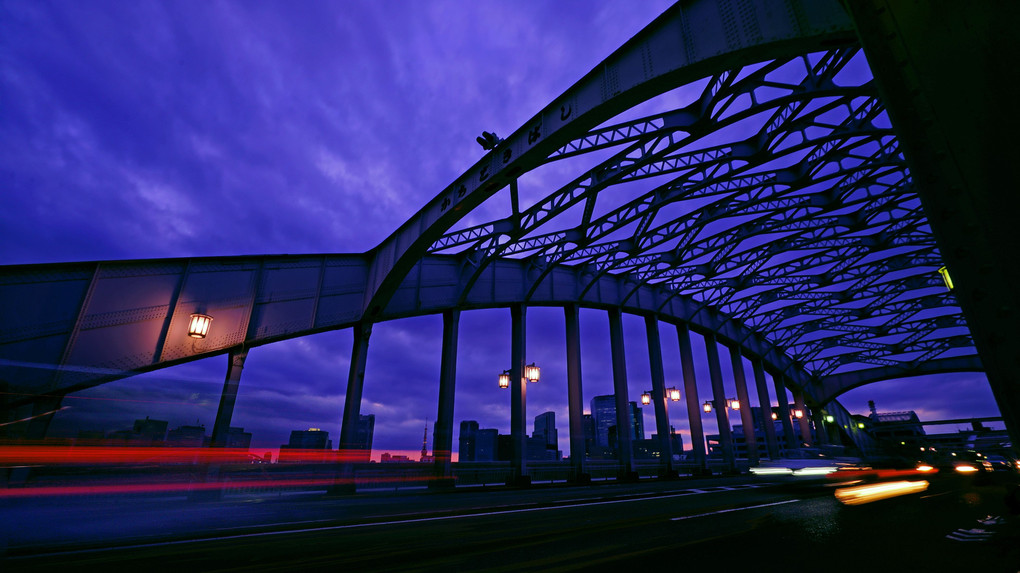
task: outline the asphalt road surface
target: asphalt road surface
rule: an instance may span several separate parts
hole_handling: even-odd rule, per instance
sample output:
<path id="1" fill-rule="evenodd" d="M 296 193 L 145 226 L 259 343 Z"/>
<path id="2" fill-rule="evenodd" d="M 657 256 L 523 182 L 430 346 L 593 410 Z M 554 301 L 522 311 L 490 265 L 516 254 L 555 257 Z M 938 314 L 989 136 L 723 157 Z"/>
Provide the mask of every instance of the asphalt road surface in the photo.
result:
<path id="1" fill-rule="evenodd" d="M 1013 478 L 980 483 L 954 478 L 935 480 L 922 492 L 852 507 L 839 503 L 824 480 L 747 478 L 743 477 L 593 485 L 582 487 L 538 487 L 516 490 L 502 488 L 362 494 L 331 498 L 320 494 L 246 496 L 202 503 L 179 498 L 20 499 L 0 506 L 5 551 L 1 571 L 87 570 L 270 571 L 508 571 L 627 571 L 636 567 L 664 567 L 668 571 L 707 566 L 719 571 L 953 571 L 1020 571 L 1020 516 L 1010 514 L 1003 501 Z"/>

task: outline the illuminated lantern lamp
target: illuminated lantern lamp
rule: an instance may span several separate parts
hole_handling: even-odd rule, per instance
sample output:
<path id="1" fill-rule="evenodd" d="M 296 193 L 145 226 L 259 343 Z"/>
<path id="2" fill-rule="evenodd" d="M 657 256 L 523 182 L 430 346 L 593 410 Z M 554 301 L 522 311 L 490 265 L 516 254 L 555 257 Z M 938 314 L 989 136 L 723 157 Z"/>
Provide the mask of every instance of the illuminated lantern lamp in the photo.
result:
<path id="1" fill-rule="evenodd" d="M 667 390 L 669 397 L 671 401 L 676 402 L 680 400 L 680 392 L 676 387 L 672 387 Z"/>
<path id="2" fill-rule="evenodd" d="M 206 337 L 209 331 L 212 319 L 212 317 L 204 314 L 191 314 L 188 330 L 188 335 L 193 338 L 202 339 Z"/>
<path id="3" fill-rule="evenodd" d="M 703 405 L 703 412 L 708 413 L 712 412 L 712 404 L 710 401 L 706 401 Z"/>
<path id="4" fill-rule="evenodd" d="M 771 416 L 773 421 L 778 419 L 778 415 L 776 412 L 772 412 Z"/>
<path id="5" fill-rule="evenodd" d="M 502 389 L 508 388 L 510 383 L 510 376 L 509 371 L 505 371 L 499 375 L 498 380 L 499 387 Z"/>
<path id="6" fill-rule="evenodd" d="M 735 399 L 729 399 L 728 402 L 731 409 L 735 410 L 739 410 L 740 408 L 740 404 L 739 400 Z"/>
<path id="7" fill-rule="evenodd" d="M 535 383 L 539 381 L 540 373 L 540 368 L 533 363 L 526 366 L 525 371 L 525 376 L 528 381 Z"/>
<path id="8" fill-rule="evenodd" d="M 651 402 L 651 395 L 649 392 L 645 392 L 641 394 L 641 401 L 642 405 L 649 405 Z"/>
<path id="9" fill-rule="evenodd" d="M 948 290 L 953 291 L 954 287 L 953 283 L 946 266 L 942 266 L 938 271 L 942 278 Z"/>
<path id="10" fill-rule="evenodd" d="M 796 409 L 794 410 L 793 411 L 793 416 L 798 419 L 802 418 L 804 414 L 802 410 Z"/>

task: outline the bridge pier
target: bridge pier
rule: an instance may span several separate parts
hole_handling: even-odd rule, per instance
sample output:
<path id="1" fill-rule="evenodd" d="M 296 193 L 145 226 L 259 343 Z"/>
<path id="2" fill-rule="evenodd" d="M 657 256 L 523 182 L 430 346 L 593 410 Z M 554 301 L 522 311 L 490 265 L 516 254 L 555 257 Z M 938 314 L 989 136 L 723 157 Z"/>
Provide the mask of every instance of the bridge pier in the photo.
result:
<path id="1" fill-rule="evenodd" d="M 771 417 L 771 402 L 768 391 L 763 362 L 760 357 L 752 357 L 752 365 L 755 382 L 761 408 L 764 426 L 764 431 L 769 459 L 774 460 L 779 459 L 779 451 L 774 423 Z"/>
<path id="2" fill-rule="evenodd" d="M 514 304 L 510 306 L 512 323 L 511 334 L 511 427 L 512 457 L 511 464 L 512 470 L 511 485 L 525 486 L 530 484 L 530 477 L 527 472 L 526 455 L 527 436 L 526 431 L 526 386 L 527 382 L 524 377 L 526 361 L 526 308 L 520 304 Z"/>
<path id="3" fill-rule="evenodd" d="M 212 432 L 211 446 L 221 448 L 227 446 L 227 438 L 239 388 L 239 383 L 246 358 L 249 350 L 244 347 L 230 351 L 227 356 L 228 362 L 227 372 Z"/>
<path id="4" fill-rule="evenodd" d="M 718 342 L 714 333 L 705 336 L 705 341 L 713 395 L 713 399 L 719 432 L 719 440 L 722 451 L 725 471 L 731 473 L 736 471 L 735 458 L 730 425 L 728 417 L 727 406 L 719 355 Z"/>
<path id="5" fill-rule="evenodd" d="M 779 418 L 782 424 L 785 441 L 785 450 L 791 450 L 796 449 L 799 445 L 794 434 L 789 403 L 789 397 L 786 389 L 784 375 L 773 373 L 773 379 L 779 411 Z"/>
<path id="6" fill-rule="evenodd" d="M 571 480 L 578 483 L 590 483 L 590 476 L 586 471 L 586 461 L 585 442 L 583 422 L 583 400 L 581 370 L 580 339 L 579 326 L 579 306 L 575 304 L 564 306 L 565 318 L 567 375 L 571 472 Z"/>
<path id="7" fill-rule="evenodd" d="M 731 356 L 731 363 L 738 400 L 740 404 L 740 415 L 747 452 L 747 458 L 750 465 L 757 466 L 760 462 L 756 436 L 747 388 L 745 372 L 741 353 L 739 347 L 728 348 Z"/>
<path id="8" fill-rule="evenodd" d="M 619 471 L 621 479 L 636 479 L 637 475 L 633 462 L 632 431 L 625 359 L 624 340 L 622 326 L 622 315 L 620 309 L 610 309 L 608 313 L 609 319 L 612 362 L 617 428 L 617 448 L 620 467 Z"/>
<path id="9" fill-rule="evenodd" d="M 452 460 L 452 450 L 454 419 L 455 390 L 460 310 L 448 310 L 443 312 L 443 338 L 438 405 L 438 409 L 434 429 L 433 445 L 434 465 L 433 480 L 429 482 L 429 487 L 453 487 Z"/>
<path id="10" fill-rule="evenodd" d="M 802 414 L 798 420 L 801 438 L 803 446 L 811 447 L 815 444 L 811 434 L 811 429 L 810 420 L 806 406 L 803 391 L 795 386 L 792 390 L 796 409 L 798 409 Z"/>
<path id="11" fill-rule="evenodd" d="M 697 463 L 696 474 L 701 474 L 707 472 L 706 447 L 701 414 L 701 406 L 698 394 L 689 327 L 687 323 L 681 322 L 676 325 L 682 368 L 684 389 L 691 436 L 691 443 L 692 453 Z"/>
<path id="12" fill-rule="evenodd" d="M 359 323 L 354 326 L 354 337 L 341 428 L 339 455 L 340 470 L 330 489 L 331 493 L 354 493 L 355 489 L 353 469 L 354 458 L 360 450 L 356 448 L 358 427 L 367 359 L 368 345 L 372 330 L 372 323 Z"/>
<path id="13" fill-rule="evenodd" d="M 660 444 L 660 459 L 661 463 L 659 473 L 661 478 L 676 477 L 676 472 L 672 460 L 672 447 L 669 424 L 664 372 L 662 357 L 658 318 L 654 316 L 646 316 L 645 321 L 649 355 L 650 372 L 652 385 L 652 401 L 654 406 L 656 423 L 656 430 Z"/>

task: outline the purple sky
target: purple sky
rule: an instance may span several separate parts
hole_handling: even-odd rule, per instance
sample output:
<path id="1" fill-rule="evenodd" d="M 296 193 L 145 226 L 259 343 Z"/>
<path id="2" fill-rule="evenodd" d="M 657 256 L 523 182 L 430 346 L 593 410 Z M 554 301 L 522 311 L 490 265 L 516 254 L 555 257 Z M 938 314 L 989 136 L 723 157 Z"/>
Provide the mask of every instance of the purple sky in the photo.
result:
<path id="1" fill-rule="evenodd" d="M 0 264 L 273 253 L 363 252 L 375 246 L 484 153 L 473 139 L 484 129 L 506 136 L 664 10 L 671 2 L 529 2 L 53 2 L 0 0 L 0 180 Z M 249 355 L 232 424 L 254 432 L 254 448 L 268 450 L 286 442 L 291 430 L 321 427 L 338 442 L 352 334 L 341 330 L 257 348 Z M 435 418 L 442 318 L 424 317 L 376 325 L 371 341 L 362 412 L 377 415 L 375 453 L 419 450 L 426 418 Z M 123 429 L 147 415 L 176 425 L 199 422 L 211 428 L 227 362 L 222 356 L 105 385 L 68 398 L 52 426 L 54 433 Z M 496 389 L 496 375 L 509 365 L 509 311 L 497 309 L 462 314 L 455 418 L 509 431 L 509 393 Z M 840 399 L 852 413 L 865 413 L 870 398 L 884 411 L 915 409 L 923 419 L 999 415 L 983 375 L 964 374 L 882 383 L 852 391 Z M 564 453 L 568 450 L 563 315 L 561 309 L 531 308 L 528 314 L 528 360 L 543 366 L 543 381 L 528 388 L 528 417 L 554 410 Z M 612 392 L 606 313 L 584 309 L 581 316 L 584 399 Z M 650 387 L 643 319 L 625 316 L 631 399 Z M 667 385 L 681 386 L 675 330 L 661 325 Z M 702 340 L 695 336 L 700 393 L 706 400 L 710 393 Z M 683 402 L 672 407 L 673 424 L 688 437 Z M 645 408 L 646 434 L 655 428 L 650 408 Z M 714 417 L 705 417 L 706 432 L 715 432 Z"/>

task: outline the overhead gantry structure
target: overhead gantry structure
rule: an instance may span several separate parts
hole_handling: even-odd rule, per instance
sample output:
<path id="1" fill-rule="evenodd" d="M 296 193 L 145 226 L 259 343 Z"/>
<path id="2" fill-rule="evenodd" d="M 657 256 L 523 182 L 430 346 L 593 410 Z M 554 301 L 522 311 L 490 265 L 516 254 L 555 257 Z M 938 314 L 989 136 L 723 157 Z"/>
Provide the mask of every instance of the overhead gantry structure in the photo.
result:
<path id="1" fill-rule="evenodd" d="M 435 444 L 439 453 L 451 450 L 458 316 L 462 309 L 511 307 L 514 327 L 512 352 L 514 467 L 524 477 L 524 309 L 533 305 L 565 307 L 572 449 L 582 444 L 577 307 L 609 310 L 613 356 L 622 356 L 621 312 L 646 317 L 659 436 L 666 436 L 658 324 L 665 321 L 678 327 L 695 452 L 704 443 L 688 335 L 691 329 L 706 337 L 715 400 L 723 399 L 717 342 L 730 347 L 737 391 L 747 403 L 742 357 L 750 358 L 761 403 L 769 402 L 764 372 L 771 373 L 788 429 L 787 394 L 838 417 L 832 429 L 855 434 L 836 396 L 863 383 L 927 373 L 986 370 L 1010 430 L 1015 433 L 1016 387 L 1004 375 L 1011 359 L 1001 343 L 1006 323 L 975 296 L 975 289 L 1002 295 L 1002 308 L 1015 308 L 994 274 L 978 253 L 957 248 L 960 242 L 1002 240 L 1002 216 L 962 236 L 951 222 L 960 215 L 939 207 L 940 220 L 931 220 L 932 205 L 960 199 L 960 186 L 985 159 L 927 141 L 931 130 L 944 126 L 949 137 L 975 136 L 957 122 L 917 119 L 912 107 L 919 98 L 934 110 L 945 103 L 939 86 L 968 71 L 948 66 L 945 79 L 920 81 L 904 71 L 928 65 L 912 32 L 901 32 L 902 11 L 884 5 L 792 0 L 702 1 L 676 4 L 504 140 L 492 140 L 485 155 L 374 250 L 364 254 L 203 258 L 12 266 L 0 268 L 0 378 L 5 386 L 7 416 L 43 431 L 61 396 L 96 384 L 217 354 L 230 355 L 226 385 L 212 440 L 217 443 L 227 428 L 244 358 L 252 347 L 328 330 L 356 329 L 340 447 L 351 445 L 358 416 L 371 324 L 423 314 L 444 314 L 444 349 Z M 215 317 L 206 338 L 188 337 L 188 322 L 195 313 Z M 979 177 L 966 189 L 993 211 L 992 192 Z M 614 380 L 618 402 L 626 406 L 626 373 L 616 360 Z M 939 273 L 948 263 L 960 288 L 950 292 Z M 629 444 L 621 443 L 622 466 L 630 467 Z M 873 78 L 864 54 L 880 59 Z M 994 129 L 987 114 L 976 119 L 983 129 Z M 910 52 L 905 62 L 881 50 Z M 448 473 L 449 457 L 439 456 L 440 473 Z M 720 431 L 725 442 L 728 423 L 720 412 Z M 971 334 L 992 332 L 987 343 Z M 744 427 L 754 426 L 745 407 Z"/>

